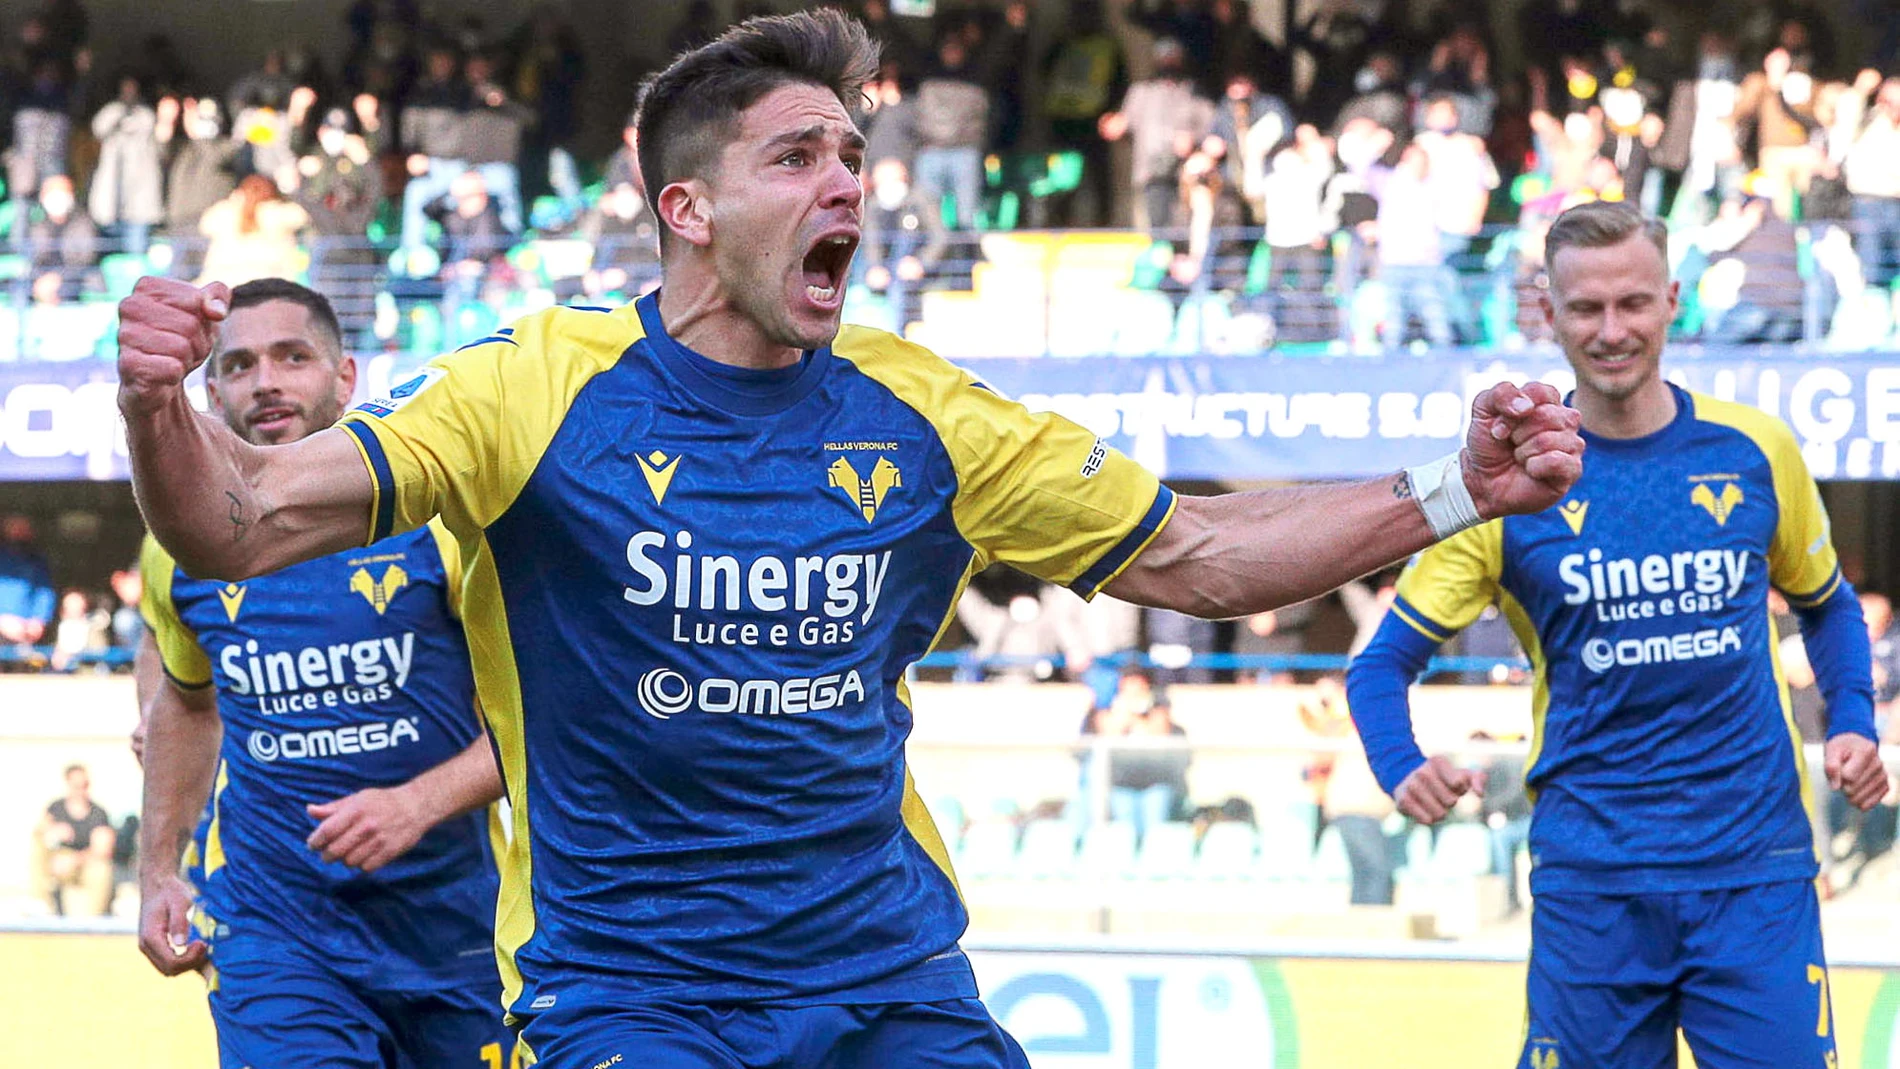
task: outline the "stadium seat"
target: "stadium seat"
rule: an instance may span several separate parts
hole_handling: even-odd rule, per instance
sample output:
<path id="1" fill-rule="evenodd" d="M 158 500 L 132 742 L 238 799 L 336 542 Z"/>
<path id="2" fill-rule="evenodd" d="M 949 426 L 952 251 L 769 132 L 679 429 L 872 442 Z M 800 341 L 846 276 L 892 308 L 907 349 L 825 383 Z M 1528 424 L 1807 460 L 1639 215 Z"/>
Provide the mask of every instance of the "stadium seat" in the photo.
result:
<path id="1" fill-rule="evenodd" d="M 1286 819 L 1261 821 L 1257 833 L 1259 866 L 1263 877 L 1272 880 L 1298 882 L 1306 880 L 1313 874 L 1315 833 L 1311 827 Z"/>
<path id="2" fill-rule="evenodd" d="M 99 265 L 107 299 L 117 301 L 129 296 L 139 278 L 152 272 L 152 265 L 145 255 L 139 254 L 116 253 L 103 256 Z"/>
<path id="3" fill-rule="evenodd" d="M 965 818 L 962 803 L 953 795 L 942 795 L 925 803 L 926 807 L 939 834 L 948 849 L 954 854 L 962 837 Z"/>
<path id="4" fill-rule="evenodd" d="M 1024 829 L 1020 847 L 1017 852 L 1015 870 L 1018 875 L 1036 879 L 1071 878 L 1076 875 L 1076 834 L 1072 821 L 1060 818 L 1046 818 L 1030 822 Z"/>
<path id="5" fill-rule="evenodd" d="M 961 876 L 973 879 L 995 878 L 1010 875 L 1013 869 L 1017 846 L 1017 828 L 1012 824 L 999 821 L 983 821 L 972 825 L 963 836 L 956 856 L 955 867 Z"/>
<path id="6" fill-rule="evenodd" d="M 1135 873 L 1138 877 L 1153 880 L 1190 879 L 1193 873 L 1195 845 L 1193 827 L 1186 822 L 1164 822 L 1149 827 L 1142 838 L 1136 860 Z"/>
<path id="7" fill-rule="evenodd" d="M 1410 873 L 1423 873 L 1428 870 L 1433 852 L 1432 832 L 1430 828 L 1420 825 L 1410 829 L 1404 840 L 1404 861 L 1400 871 Z"/>
<path id="8" fill-rule="evenodd" d="M 1331 892 L 1336 891 L 1343 897 L 1350 887 L 1351 869 L 1350 860 L 1341 835 L 1336 827 L 1330 826 L 1320 833 L 1312 864 L 1313 878 Z"/>
<path id="9" fill-rule="evenodd" d="M 1124 878 L 1133 875 L 1137 851 L 1134 824 L 1124 821 L 1091 823 L 1083 834 L 1078 864 L 1081 875 L 1090 880 Z"/>
<path id="10" fill-rule="evenodd" d="M 1474 823 L 1453 823 L 1440 828 L 1431 860 L 1431 873 L 1437 879 L 1450 880 L 1486 875 L 1491 871 L 1491 832 L 1486 826 Z"/>
<path id="11" fill-rule="evenodd" d="M 1259 874 L 1256 831 L 1250 826 L 1242 822 L 1224 821 L 1214 823 L 1208 827 L 1201 842 L 1196 869 L 1200 877 L 1217 880 L 1252 880 Z"/>

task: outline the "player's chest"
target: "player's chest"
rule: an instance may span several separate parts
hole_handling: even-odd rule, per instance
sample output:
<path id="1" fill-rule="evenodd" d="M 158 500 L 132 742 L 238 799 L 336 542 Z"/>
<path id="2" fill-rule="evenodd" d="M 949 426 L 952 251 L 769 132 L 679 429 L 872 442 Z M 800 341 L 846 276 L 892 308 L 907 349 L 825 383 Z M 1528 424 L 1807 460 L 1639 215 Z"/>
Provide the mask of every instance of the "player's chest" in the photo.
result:
<path id="1" fill-rule="evenodd" d="M 818 587 L 860 584 L 893 564 L 892 551 L 940 539 L 948 545 L 955 533 L 950 507 L 958 486 L 947 453 L 926 422 L 909 410 L 819 396 L 790 414 L 744 419 L 689 406 L 652 403 L 598 438 L 562 431 L 531 480 L 515 513 L 495 534 L 512 539 L 530 525 L 541 536 L 560 540 L 577 561 L 591 561 L 623 580 L 634 604 L 701 600 L 700 587 L 712 591 L 736 570 L 740 600 L 811 602 Z M 902 569 L 920 565 L 914 552 L 895 564 Z M 724 585 L 708 596 L 724 604 Z"/>
<path id="2" fill-rule="evenodd" d="M 212 661 L 213 669 L 230 688 L 244 683 L 260 694 L 406 677 L 421 652 L 460 626 L 447 611 L 446 573 L 430 536 L 424 531 L 380 542 L 369 548 L 332 555 L 240 583 L 218 583 L 179 578 L 172 593 L 181 617 Z"/>
<path id="3" fill-rule="evenodd" d="M 1518 599 L 1544 616 L 1580 615 L 1600 624 L 1729 612 L 1740 606 L 1757 606 L 1768 582 L 1768 551 L 1778 518 L 1771 484 L 1756 473 L 1700 464 L 1679 456 L 1640 463 L 1599 463 L 1554 510 L 1507 520 L 1505 527 L 1505 585 Z"/>

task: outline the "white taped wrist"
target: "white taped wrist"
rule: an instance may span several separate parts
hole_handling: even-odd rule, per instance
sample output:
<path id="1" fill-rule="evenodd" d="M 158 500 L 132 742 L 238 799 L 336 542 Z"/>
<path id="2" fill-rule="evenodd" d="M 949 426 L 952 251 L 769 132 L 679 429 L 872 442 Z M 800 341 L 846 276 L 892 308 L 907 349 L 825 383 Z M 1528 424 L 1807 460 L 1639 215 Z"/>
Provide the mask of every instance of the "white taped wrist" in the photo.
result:
<path id="1" fill-rule="evenodd" d="M 1437 539 L 1442 540 L 1482 522 L 1473 499 L 1463 477 L 1460 453 L 1452 453 L 1438 460 L 1404 470 L 1414 498 Z"/>

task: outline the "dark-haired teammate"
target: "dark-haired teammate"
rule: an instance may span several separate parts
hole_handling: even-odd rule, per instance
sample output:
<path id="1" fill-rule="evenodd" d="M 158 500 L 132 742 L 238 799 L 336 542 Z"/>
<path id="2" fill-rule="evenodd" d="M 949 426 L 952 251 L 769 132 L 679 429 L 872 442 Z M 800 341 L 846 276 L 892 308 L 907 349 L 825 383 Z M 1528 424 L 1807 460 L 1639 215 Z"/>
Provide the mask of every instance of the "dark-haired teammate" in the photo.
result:
<path id="1" fill-rule="evenodd" d="M 1770 1069 L 1832 1066 L 1835 1058 L 1803 754 L 1780 671 L 1767 597 L 1773 586 L 1796 608 L 1828 707 L 1827 778 L 1865 810 L 1888 789 L 1875 740 L 1869 642 L 1854 590 L 1842 577 L 1817 489 L 1786 426 L 1756 409 L 1672 387 L 1658 370 L 1665 334 L 1678 309 L 1662 225 L 1626 204 L 1596 203 L 1569 210 L 1549 230 L 1547 314 L 1574 370 L 1590 464 L 1561 506 L 1481 524 L 1425 551 L 1401 577 L 1396 603 L 1349 673 L 1349 701 L 1375 774 L 1409 817 L 1433 824 L 1482 779 L 1441 757 L 1425 759 L 1412 736 L 1406 692 L 1436 647 L 1497 599 L 1535 665 L 1534 736 L 1525 779 L 1537 798 L 1530 838 L 1533 924 L 1524 1069 L 1645 1069 L 1674 1064 L 1679 1026 L 1702 1065 Z"/>
<path id="2" fill-rule="evenodd" d="M 168 976 L 206 965 L 222 1064 L 228 1068 L 302 1065 L 383 1069 L 480 1065 L 484 1047 L 500 1059 L 512 1044 L 495 1007 L 499 984 L 491 946 L 496 869 L 484 807 L 501 794 L 493 754 L 477 718 L 468 650 L 460 624 L 461 557 L 440 525 L 428 525 L 362 548 L 321 557 L 236 583 L 191 578 L 150 538 L 143 553 L 145 641 L 165 669 L 141 721 L 145 778 L 141 850 L 141 949 Z M 205 378 L 214 409 L 236 435 L 255 444 L 292 443 L 335 422 L 356 381 L 328 301 L 305 287 L 272 278 L 236 288 Z M 190 882 L 178 871 L 196 827 Z"/>
<path id="3" fill-rule="evenodd" d="M 830 11 L 749 21 L 673 64 L 646 86 L 638 126 L 642 168 L 663 233 L 664 288 L 615 311 L 548 310 L 446 358 L 330 430 L 280 450 L 255 450 L 191 413 L 178 388 L 224 309 L 218 294 L 149 280 L 122 307 L 122 394 L 141 502 L 161 540 L 205 574 L 248 575 L 414 528 L 440 513 L 470 561 L 466 598 L 478 687 L 500 751 L 515 824 L 496 926 L 507 1002 L 527 1057 L 558 1068 L 1023 1066 L 1023 1054 L 986 1014 L 958 941 L 967 922 L 944 848 L 906 773 L 907 668 L 932 646 L 969 574 L 998 559 L 1074 589 L 1210 615 L 1235 615 L 1309 597 L 1487 516 L 1545 508 L 1579 472 L 1575 417 L 1548 388 L 1498 388 L 1479 399 L 1470 447 L 1459 457 L 1368 484 L 1199 499 L 1177 496 L 1072 422 L 1027 412 L 926 351 L 880 331 L 838 328 L 848 266 L 860 233 L 862 143 L 850 111 L 876 60 L 863 28 Z"/>

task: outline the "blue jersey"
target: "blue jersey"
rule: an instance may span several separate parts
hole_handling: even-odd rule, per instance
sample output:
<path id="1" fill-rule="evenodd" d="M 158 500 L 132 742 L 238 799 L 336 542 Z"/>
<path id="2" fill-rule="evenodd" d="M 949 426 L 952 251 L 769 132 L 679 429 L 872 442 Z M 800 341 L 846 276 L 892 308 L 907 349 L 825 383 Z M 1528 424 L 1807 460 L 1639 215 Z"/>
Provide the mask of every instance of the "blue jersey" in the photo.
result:
<path id="1" fill-rule="evenodd" d="M 426 833 L 412 850 L 370 875 L 323 858 L 305 844 L 318 822 L 306 813 L 306 805 L 333 801 L 365 788 L 397 786 L 459 754 L 480 736 L 469 656 L 459 617 L 460 566 L 456 545 L 437 526 L 235 584 L 191 579 L 148 537 L 140 562 L 147 586 L 141 606 L 170 679 L 183 688 L 215 686 L 223 734 L 215 787 L 194 860 L 204 918 L 213 932 L 263 924 L 316 947 L 346 975 L 373 977 L 377 984 L 449 984 L 494 971 L 490 953 L 497 875 L 487 820 L 479 811 L 447 821 Z"/>
<path id="2" fill-rule="evenodd" d="M 1537 515 L 1509 517 L 1468 530 L 1422 553 L 1402 576 L 1391 616 L 1436 646 L 1497 600 L 1534 664 L 1533 739 L 1525 779 L 1536 797 L 1530 842 L 1534 889 L 1601 893 L 1714 889 L 1812 877 L 1818 871 L 1806 805 L 1806 767 L 1780 668 L 1767 596 L 1773 585 L 1797 608 L 1811 609 L 1852 593 L 1842 579 L 1818 491 L 1786 426 L 1755 409 L 1676 389 L 1677 418 L 1649 437 L 1621 440 L 1590 435 L 1582 477 L 1562 504 Z"/>
<path id="3" fill-rule="evenodd" d="M 909 779 L 903 748 L 912 723 L 904 674 L 945 629 L 969 575 L 1000 559 L 1090 596 L 1129 563 L 1163 525 L 1174 499 L 1153 477 L 1068 420 L 1027 412 L 926 351 L 882 332 L 846 328 L 833 344 L 780 371 L 745 371 L 710 361 L 667 336 L 652 296 L 614 311 L 551 309 L 436 363 L 345 417 L 377 488 L 372 537 L 440 515 L 465 548 L 471 645 L 515 820 L 497 931 L 506 999 L 516 1014 L 662 998 L 678 1001 L 909 1002 L 973 997 L 974 979 L 957 943 L 967 921 L 942 843 Z"/>

